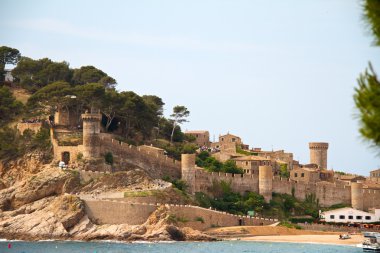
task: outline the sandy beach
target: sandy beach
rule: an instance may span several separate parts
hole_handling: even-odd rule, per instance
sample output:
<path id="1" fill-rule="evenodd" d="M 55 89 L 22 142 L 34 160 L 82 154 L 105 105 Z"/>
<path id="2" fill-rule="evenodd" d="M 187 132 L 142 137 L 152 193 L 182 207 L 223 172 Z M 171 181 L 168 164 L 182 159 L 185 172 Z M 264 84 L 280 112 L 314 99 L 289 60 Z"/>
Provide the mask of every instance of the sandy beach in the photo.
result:
<path id="1" fill-rule="evenodd" d="M 361 234 L 351 235 L 351 239 L 340 240 L 338 235 L 343 233 L 341 232 L 328 232 L 305 230 L 300 230 L 277 226 L 241 226 L 239 227 L 234 227 L 214 228 L 207 231 L 205 233 L 227 240 L 257 241 L 274 242 L 281 242 L 304 243 L 329 244 L 340 245 L 350 245 L 355 246 L 363 242 L 364 238 Z"/>
<path id="2" fill-rule="evenodd" d="M 355 246 L 362 243 L 364 239 L 362 235 L 351 235 L 351 239 L 341 240 L 339 239 L 339 235 L 281 235 L 277 236 L 260 236 L 246 237 L 239 239 L 246 241 L 256 241 L 277 242 L 281 242 L 304 243 L 308 243 L 325 244 L 346 245 L 350 245 Z"/>

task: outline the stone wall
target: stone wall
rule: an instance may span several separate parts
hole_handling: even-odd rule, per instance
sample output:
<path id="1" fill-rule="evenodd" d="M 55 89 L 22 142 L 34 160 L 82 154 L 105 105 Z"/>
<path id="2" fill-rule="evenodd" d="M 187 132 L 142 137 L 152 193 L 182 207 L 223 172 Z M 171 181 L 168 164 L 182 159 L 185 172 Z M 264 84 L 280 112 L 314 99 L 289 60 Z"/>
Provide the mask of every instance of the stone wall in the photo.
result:
<path id="1" fill-rule="evenodd" d="M 62 154 L 65 152 L 69 152 L 70 154 L 70 159 L 69 163 L 76 161 L 77 161 L 78 154 L 83 152 L 83 145 L 73 146 L 59 146 L 57 141 L 54 137 L 54 131 L 52 127 L 50 130 L 50 135 L 51 141 L 53 148 L 53 160 L 57 162 L 62 160 Z"/>
<path id="2" fill-rule="evenodd" d="M 25 130 L 29 129 L 36 133 L 37 132 L 41 129 L 42 125 L 42 122 L 38 122 L 36 123 L 18 123 L 17 126 L 18 131 L 22 134 L 23 134 Z"/>
<path id="3" fill-rule="evenodd" d="M 380 189 L 363 189 L 363 205 L 365 209 L 372 208 L 370 207 L 375 207 L 380 208 Z"/>
<path id="4" fill-rule="evenodd" d="M 277 222 L 277 219 L 272 219 L 234 215 L 222 212 L 190 205 L 182 205 L 166 204 L 173 219 L 177 221 L 177 225 L 181 227 L 190 227 L 195 229 L 202 230 L 216 226 L 238 226 L 241 219 L 244 225 L 268 225 Z M 144 223 L 147 219 L 157 208 L 161 204 L 131 203 L 120 201 L 96 200 L 85 200 L 85 207 L 89 218 L 98 224 L 125 224 L 136 225 Z"/>
<path id="5" fill-rule="evenodd" d="M 287 194 L 291 195 L 294 194 L 297 199 L 304 200 L 307 195 L 314 194 L 319 201 L 320 205 L 324 207 L 328 207 L 335 204 L 344 204 L 351 205 L 351 186 L 323 181 L 316 183 L 308 183 L 300 181 L 295 181 L 276 176 L 272 178 L 272 191 L 276 193 Z M 195 171 L 195 179 L 194 192 L 200 192 L 211 193 L 210 188 L 214 182 L 219 182 L 224 181 L 230 183 L 232 190 L 243 194 L 246 191 L 259 192 L 259 180 L 258 175 L 236 174 L 208 172 L 201 168 L 197 168 Z M 363 210 L 374 207 L 380 208 L 380 190 L 373 190 L 363 189 L 364 203 Z"/>
<path id="6" fill-rule="evenodd" d="M 113 139 L 111 135 L 105 134 L 100 134 L 101 144 L 101 153 L 111 152 L 113 155 L 117 155 L 119 159 L 123 159 L 130 163 L 139 167 L 145 170 L 151 177 L 156 178 L 161 178 L 165 176 L 170 176 L 174 178 L 181 178 L 181 169 L 180 162 L 161 154 L 144 149 L 140 149 L 139 147 L 133 146 L 123 142 Z"/>
<path id="7" fill-rule="evenodd" d="M 79 170 L 81 180 L 83 180 L 85 182 L 90 181 L 88 180 L 96 179 L 106 174 L 108 174 L 111 172 L 107 172 L 91 171 L 83 170 Z"/>

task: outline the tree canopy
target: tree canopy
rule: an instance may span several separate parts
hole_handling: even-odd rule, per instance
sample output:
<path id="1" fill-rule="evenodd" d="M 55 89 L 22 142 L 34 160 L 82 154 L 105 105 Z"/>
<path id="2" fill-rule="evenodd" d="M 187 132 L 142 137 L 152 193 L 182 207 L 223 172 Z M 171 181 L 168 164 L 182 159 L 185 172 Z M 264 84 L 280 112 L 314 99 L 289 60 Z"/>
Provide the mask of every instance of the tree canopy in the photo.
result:
<path id="1" fill-rule="evenodd" d="M 359 130 L 363 138 L 368 141 L 373 145 L 380 148 L 380 82 L 370 62 L 369 67 L 358 77 L 358 85 L 355 89 L 354 98 L 355 104 L 358 110 L 356 116 L 359 120 L 360 126 Z M 364 19 L 374 37 L 374 46 L 380 46 L 380 0 L 364 0 L 363 5 Z"/>
<path id="2" fill-rule="evenodd" d="M 359 112 L 358 116 L 360 121 L 360 128 L 359 130 L 362 136 L 367 140 L 371 142 L 375 145 L 380 147 L 380 83 L 378 78 L 371 65 L 370 63 L 369 68 L 363 73 L 359 75 L 358 82 L 359 86 L 355 88 L 354 100 Z"/>
<path id="3" fill-rule="evenodd" d="M 92 66 L 84 66 L 78 69 L 71 69 L 66 61 L 60 62 L 55 62 L 47 58 L 36 60 L 26 57 L 21 57 L 21 59 L 12 71 L 12 75 L 16 78 L 16 82 L 23 87 L 32 92 L 35 92 L 41 88 L 51 83 L 59 81 L 67 82 L 74 86 L 92 83 L 98 83 L 107 88 L 114 88 L 116 84 L 116 80 L 108 75 L 103 71 Z"/>
<path id="4" fill-rule="evenodd" d="M 188 121 L 186 119 L 190 114 L 190 113 L 186 107 L 178 105 L 173 108 L 173 112 L 170 116 L 173 123 L 173 126 L 171 136 L 171 143 L 173 140 L 174 132 L 177 125 Z"/>
<path id="5" fill-rule="evenodd" d="M 17 115 L 22 111 L 23 107 L 22 103 L 16 100 L 13 96 L 9 88 L 2 86 L 4 87 L 0 87 L 0 126 L 3 126 L 12 120 Z"/>
<path id="6" fill-rule="evenodd" d="M 0 81 L 3 81 L 4 79 L 4 72 L 5 66 L 6 64 L 10 64 L 14 65 L 17 64 L 20 59 L 21 55 L 19 51 L 19 50 L 5 46 L 1 46 L 0 49 L 0 72 L 1 76 L 0 77 Z"/>

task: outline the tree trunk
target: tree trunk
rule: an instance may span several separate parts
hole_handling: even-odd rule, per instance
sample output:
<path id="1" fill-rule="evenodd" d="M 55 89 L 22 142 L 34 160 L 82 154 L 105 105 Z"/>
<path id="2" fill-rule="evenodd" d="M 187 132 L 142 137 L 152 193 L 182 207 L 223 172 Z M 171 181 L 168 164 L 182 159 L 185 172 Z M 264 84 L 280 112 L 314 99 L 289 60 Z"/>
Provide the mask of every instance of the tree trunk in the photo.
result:
<path id="1" fill-rule="evenodd" d="M 176 126 L 176 122 L 174 120 L 173 125 L 173 127 L 171 135 L 170 143 L 174 142 L 173 141 L 173 139 L 174 131 Z"/>

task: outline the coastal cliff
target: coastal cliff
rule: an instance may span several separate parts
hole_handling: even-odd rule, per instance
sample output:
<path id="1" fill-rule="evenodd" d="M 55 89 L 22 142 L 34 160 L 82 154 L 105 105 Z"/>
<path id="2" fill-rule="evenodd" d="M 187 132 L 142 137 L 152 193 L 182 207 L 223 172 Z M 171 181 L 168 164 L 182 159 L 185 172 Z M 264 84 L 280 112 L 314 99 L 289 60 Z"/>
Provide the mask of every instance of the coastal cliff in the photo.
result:
<path id="1" fill-rule="evenodd" d="M 140 225 L 116 224 L 105 224 L 99 225 L 90 220 L 87 214 L 84 202 L 80 197 L 79 192 L 91 194 L 95 192 L 121 188 L 140 189 L 151 187 L 154 181 L 142 171 L 138 169 L 126 172 L 119 172 L 114 175 L 104 175 L 98 180 L 91 180 L 87 182 L 80 181 L 80 174 L 76 171 L 69 170 L 63 171 L 52 165 L 43 163 L 42 156 L 35 154 L 25 155 L 24 161 L 18 160 L 1 165 L 0 216 L 0 238 L 32 240 L 51 239 L 92 240 L 101 240 L 105 239 L 126 241 L 143 240 L 213 240 L 214 238 L 192 229 L 180 227 L 171 219 L 170 214 L 165 206 L 160 207 L 150 215 L 146 222 Z"/>

